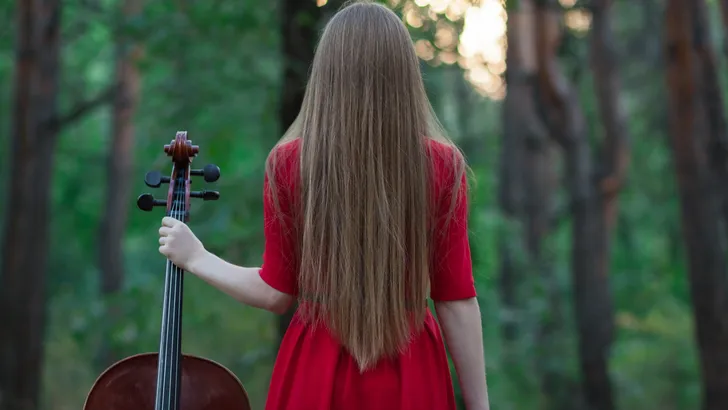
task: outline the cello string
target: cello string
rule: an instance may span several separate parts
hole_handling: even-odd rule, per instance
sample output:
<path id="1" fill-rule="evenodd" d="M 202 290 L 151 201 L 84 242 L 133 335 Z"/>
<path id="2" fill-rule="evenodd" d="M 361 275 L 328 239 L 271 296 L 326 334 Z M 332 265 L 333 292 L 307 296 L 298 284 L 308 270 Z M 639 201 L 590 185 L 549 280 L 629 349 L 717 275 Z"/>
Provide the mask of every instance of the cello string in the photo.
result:
<path id="1" fill-rule="evenodd" d="M 176 266 L 171 262 L 170 277 L 170 295 L 168 303 L 170 313 L 167 350 L 168 348 L 167 381 L 167 388 L 168 408 L 172 410 L 176 410 L 175 365 L 179 359 L 176 350 L 175 342 L 176 340 L 176 324 L 178 313 L 176 307 L 176 297 L 178 286 L 177 282 L 178 280 L 176 273 Z M 179 220 L 179 201 L 181 192 L 184 192 L 184 187 L 180 184 L 183 180 L 179 175 L 183 172 L 180 168 L 176 175 L 175 189 L 173 194 L 172 213 L 172 217 Z"/>
<path id="2" fill-rule="evenodd" d="M 178 288 L 177 283 L 178 278 L 176 265 L 172 264 L 170 272 L 171 284 L 169 305 L 170 311 L 170 328 L 168 341 L 169 357 L 170 361 L 168 367 L 168 387 L 169 409 L 176 410 L 176 402 L 175 375 L 175 364 L 178 359 L 175 343 L 176 325 L 177 312 L 176 311 L 176 296 Z M 172 206 L 172 217 L 176 219 L 180 220 L 179 213 L 179 204 L 180 194 L 184 188 L 179 186 L 183 179 L 179 177 L 179 171 L 176 180 Z"/>
<path id="3" fill-rule="evenodd" d="M 179 267 L 173 264 L 173 282 L 174 284 L 171 303 L 172 303 L 171 309 L 173 313 L 172 320 L 172 342 L 170 346 L 172 351 L 172 359 L 170 369 L 170 404 L 171 409 L 177 410 L 179 397 L 179 384 L 180 378 L 179 370 L 181 357 L 180 350 L 181 302 L 182 280 Z M 176 219 L 184 221 L 184 194 L 186 191 L 186 182 L 183 178 L 179 178 L 179 182 L 183 182 L 178 187 L 177 201 L 174 204 L 176 215 Z"/>
<path id="4" fill-rule="evenodd" d="M 155 408 L 157 410 L 165 410 L 165 406 L 168 381 L 167 374 L 167 365 L 169 330 L 168 326 L 169 318 L 169 311 L 168 306 L 170 282 L 171 262 L 168 258 L 166 263 L 164 292 L 163 301 L 161 335 L 158 357 L 157 393 Z"/>
<path id="5" fill-rule="evenodd" d="M 165 409 L 173 410 L 174 394 L 173 390 L 174 364 L 177 359 L 175 355 L 174 337 L 175 333 L 175 303 L 176 283 L 175 266 L 170 260 L 169 279 L 169 284 L 167 304 L 168 314 L 166 340 L 165 369 L 165 392 L 166 404 Z M 172 197 L 172 202 L 170 212 L 172 218 L 179 219 L 178 214 L 181 178 L 179 176 L 181 170 L 177 170 L 175 177 L 175 184 Z"/>
<path id="6" fill-rule="evenodd" d="M 181 399 L 182 354 L 181 352 L 182 338 L 182 325 L 184 282 L 184 271 L 179 267 L 175 266 L 177 283 L 175 308 L 177 313 L 175 316 L 176 323 L 175 330 L 175 347 L 176 353 L 174 365 L 175 365 L 174 377 L 175 395 L 175 410 L 180 406 L 178 404 Z M 182 184 L 183 188 L 180 192 L 179 213 L 179 219 L 184 222 L 187 214 L 187 208 L 188 198 L 186 194 L 188 190 L 188 185 L 190 181 L 189 176 L 189 169 L 185 169 L 185 177 Z"/>

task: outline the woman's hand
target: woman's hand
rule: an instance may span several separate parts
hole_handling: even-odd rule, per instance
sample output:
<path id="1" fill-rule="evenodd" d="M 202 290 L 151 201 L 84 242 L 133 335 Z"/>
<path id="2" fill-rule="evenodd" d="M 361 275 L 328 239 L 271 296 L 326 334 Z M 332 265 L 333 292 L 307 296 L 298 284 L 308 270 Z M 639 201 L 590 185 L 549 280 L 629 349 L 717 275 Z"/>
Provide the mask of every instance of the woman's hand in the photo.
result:
<path id="1" fill-rule="evenodd" d="M 189 271 L 195 260 L 201 259 L 207 252 L 200 240 L 194 234 L 185 223 L 176 219 L 169 217 L 162 218 L 162 226 L 159 230 L 160 237 L 159 240 L 159 252 L 167 257 L 173 263 L 183 270 Z"/>

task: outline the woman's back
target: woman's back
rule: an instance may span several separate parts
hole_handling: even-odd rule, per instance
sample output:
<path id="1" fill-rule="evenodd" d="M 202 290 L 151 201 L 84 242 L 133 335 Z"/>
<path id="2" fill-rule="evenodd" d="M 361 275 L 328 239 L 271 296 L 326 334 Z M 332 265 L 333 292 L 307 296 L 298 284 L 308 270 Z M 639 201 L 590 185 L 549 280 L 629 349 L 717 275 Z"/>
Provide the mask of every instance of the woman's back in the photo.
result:
<path id="1" fill-rule="evenodd" d="M 281 344 L 270 388 L 267 409 L 455 409 L 448 363 L 439 327 L 429 310 L 425 310 L 423 326 L 414 332 L 399 354 L 378 359 L 363 373 L 353 355 L 326 326 L 314 326 L 298 310 Z M 475 296 L 467 232 L 467 201 L 464 176 L 456 183 L 457 167 L 452 162 L 458 157 L 451 146 L 430 140 L 423 140 L 428 164 L 427 170 L 432 213 L 433 241 L 430 247 L 433 251 L 428 268 L 431 283 L 429 295 L 436 302 L 471 298 Z M 265 213 L 266 252 L 260 275 L 266 283 L 284 293 L 299 294 L 299 268 L 294 255 L 299 254 L 300 243 L 296 235 L 296 207 L 299 202 L 295 196 L 301 181 L 300 164 L 302 140 L 296 139 L 276 148 L 276 193 L 266 182 Z M 279 206 L 275 207 L 274 196 Z"/>

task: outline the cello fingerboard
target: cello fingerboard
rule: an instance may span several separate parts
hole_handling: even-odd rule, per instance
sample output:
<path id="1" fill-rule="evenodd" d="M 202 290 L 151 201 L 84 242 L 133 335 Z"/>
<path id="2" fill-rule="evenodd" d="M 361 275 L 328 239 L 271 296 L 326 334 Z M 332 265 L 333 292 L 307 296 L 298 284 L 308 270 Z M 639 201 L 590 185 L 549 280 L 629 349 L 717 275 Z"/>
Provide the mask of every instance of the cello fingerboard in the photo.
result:
<path id="1" fill-rule="evenodd" d="M 181 375 L 180 367 L 181 357 L 181 329 L 184 271 L 167 259 L 166 268 L 160 342 L 155 406 L 155 410 L 179 410 Z M 182 169 L 177 169 L 176 177 L 172 183 L 174 184 L 168 216 L 184 221 L 187 213 L 185 195 L 187 187 L 186 172 Z"/>

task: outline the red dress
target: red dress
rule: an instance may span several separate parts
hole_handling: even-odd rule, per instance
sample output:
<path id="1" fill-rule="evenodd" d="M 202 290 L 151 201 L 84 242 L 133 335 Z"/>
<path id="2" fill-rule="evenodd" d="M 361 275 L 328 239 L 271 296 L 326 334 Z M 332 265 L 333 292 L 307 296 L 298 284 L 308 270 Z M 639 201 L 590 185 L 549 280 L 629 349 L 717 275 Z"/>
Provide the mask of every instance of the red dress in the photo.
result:
<path id="1" fill-rule="evenodd" d="M 282 341 L 272 375 L 266 406 L 266 410 L 452 410 L 456 409 L 452 382 L 444 344 L 437 322 L 428 308 L 424 329 L 414 336 L 405 353 L 394 359 L 383 359 L 372 369 L 360 375 L 355 360 L 323 326 L 312 330 L 295 315 Z M 433 246 L 436 264 L 431 270 L 431 298 L 436 302 L 471 298 L 476 295 L 474 285 L 467 229 L 467 214 L 468 210 L 465 180 L 463 176 L 456 209 L 448 229 Z M 297 271 L 290 262 L 295 244 L 292 238 L 281 233 L 291 231 L 280 224 L 290 223 L 290 201 L 282 194 L 279 198 L 283 218 L 276 218 L 269 193 L 269 184 L 265 180 L 264 211 L 266 244 L 260 275 L 267 284 L 283 293 L 297 295 Z M 443 198 L 442 192 L 453 187 L 453 178 L 448 166 L 448 146 L 432 141 L 430 145 L 430 158 L 433 164 L 433 187 L 438 198 Z M 298 183 L 298 164 L 300 140 L 295 140 L 279 147 L 276 180 L 289 188 Z M 450 201 L 439 201 L 442 212 L 449 210 Z"/>

